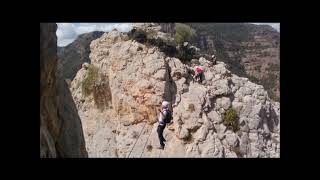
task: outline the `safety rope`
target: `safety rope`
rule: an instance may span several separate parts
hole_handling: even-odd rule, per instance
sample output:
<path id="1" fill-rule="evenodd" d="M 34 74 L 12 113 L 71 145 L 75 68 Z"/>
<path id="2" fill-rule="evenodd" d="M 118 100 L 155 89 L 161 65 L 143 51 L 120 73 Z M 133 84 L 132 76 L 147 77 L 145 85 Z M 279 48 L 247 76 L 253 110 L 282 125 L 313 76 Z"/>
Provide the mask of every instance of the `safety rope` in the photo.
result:
<path id="1" fill-rule="evenodd" d="M 129 158 L 130 157 L 131 153 L 134 148 L 142 133 L 147 123 L 145 123 L 138 137 L 131 150 L 127 158 Z"/>
<path id="2" fill-rule="evenodd" d="M 145 148 L 147 143 L 148 143 L 150 135 L 151 135 L 153 131 L 152 132 L 153 128 L 152 128 L 149 135 L 148 136 L 147 140 L 145 144 L 141 154 L 140 157 L 141 159 L 143 152 L 144 154 L 144 150 Z"/>

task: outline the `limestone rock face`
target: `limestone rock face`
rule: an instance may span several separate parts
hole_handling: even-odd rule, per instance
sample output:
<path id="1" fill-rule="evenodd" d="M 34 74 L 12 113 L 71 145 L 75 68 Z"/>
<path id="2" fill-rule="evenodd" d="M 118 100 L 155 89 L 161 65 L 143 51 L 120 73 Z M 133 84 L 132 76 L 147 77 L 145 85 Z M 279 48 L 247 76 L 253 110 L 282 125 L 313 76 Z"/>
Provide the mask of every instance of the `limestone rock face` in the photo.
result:
<path id="1" fill-rule="evenodd" d="M 40 158 L 53 157 L 87 157 L 88 155 L 86 150 L 81 121 L 70 91 L 65 81 L 56 76 L 57 62 L 57 42 L 56 33 L 57 25 L 52 23 L 41 23 L 40 26 L 40 90 Z"/>
<path id="2" fill-rule="evenodd" d="M 239 76 L 246 76 L 249 78 L 255 79 L 259 84 L 263 84 L 270 95 L 274 99 L 280 99 L 280 32 L 279 32 L 268 25 L 258 25 L 247 23 L 186 23 L 195 29 L 198 35 L 191 43 L 199 47 L 202 53 L 213 54 L 219 57 L 224 57 L 219 60 L 231 65 L 228 69 Z M 174 34 L 175 32 L 175 23 L 160 23 L 163 32 Z"/>
<path id="3" fill-rule="evenodd" d="M 192 81 L 192 77 L 189 73 L 190 69 L 194 69 L 195 64 L 184 64 L 177 58 L 167 57 L 156 47 L 150 47 L 128 39 L 126 34 L 114 30 L 104 34 L 99 38 L 93 41 L 90 46 L 91 50 L 90 57 L 92 65 L 98 68 L 101 75 L 106 77 L 107 84 L 105 88 L 111 93 L 106 99 L 110 105 L 102 110 L 98 110 L 95 104 L 93 95 L 84 96 L 81 87 L 82 82 L 89 72 L 85 65 L 79 70 L 70 87 L 77 108 L 83 125 L 89 157 L 236 157 L 280 157 L 279 147 L 280 141 L 279 135 L 280 131 L 280 104 L 271 100 L 262 86 L 252 83 L 246 78 L 238 77 L 229 71 L 226 64 L 217 59 L 216 65 L 210 64 L 204 57 L 198 60 L 205 69 L 205 82 L 201 84 Z M 170 108 L 173 112 L 173 124 L 168 124 L 163 133 L 166 140 L 165 150 L 158 150 L 159 142 L 156 130 L 159 113 L 158 110 L 163 100 L 167 100 L 171 104 Z M 235 132 L 223 124 L 223 118 L 228 108 L 234 108 L 239 116 L 239 131 Z M 150 25 L 141 24 L 135 27 L 151 28 L 155 25 Z M 157 27 L 152 29 L 157 32 Z"/>

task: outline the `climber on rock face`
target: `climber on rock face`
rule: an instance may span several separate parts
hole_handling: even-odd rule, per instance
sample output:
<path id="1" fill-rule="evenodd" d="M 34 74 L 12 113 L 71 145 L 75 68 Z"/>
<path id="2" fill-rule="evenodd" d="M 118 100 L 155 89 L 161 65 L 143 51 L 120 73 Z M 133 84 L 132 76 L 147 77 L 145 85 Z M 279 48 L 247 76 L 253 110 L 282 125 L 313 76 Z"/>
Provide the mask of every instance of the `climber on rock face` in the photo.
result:
<path id="1" fill-rule="evenodd" d="M 198 82 L 201 83 L 203 81 L 204 77 L 204 68 L 200 66 L 196 66 L 195 69 L 195 74 L 193 78 Z"/>
<path id="2" fill-rule="evenodd" d="M 216 65 L 217 61 L 216 63 L 216 56 L 214 55 L 212 55 L 212 59 L 211 60 L 213 65 Z"/>
<path id="3" fill-rule="evenodd" d="M 169 109 L 169 102 L 163 100 L 161 110 L 158 111 L 160 111 L 159 116 L 159 124 L 157 128 L 158 138 L 159 136 L 160 145 L 159 149 L 164 149 L 165 144 L 163 143 L 166 141 L 163 136 L 163 132 L 165 128 L 167 123 L 170 123 L 172 118 L 171 111 Z"/>

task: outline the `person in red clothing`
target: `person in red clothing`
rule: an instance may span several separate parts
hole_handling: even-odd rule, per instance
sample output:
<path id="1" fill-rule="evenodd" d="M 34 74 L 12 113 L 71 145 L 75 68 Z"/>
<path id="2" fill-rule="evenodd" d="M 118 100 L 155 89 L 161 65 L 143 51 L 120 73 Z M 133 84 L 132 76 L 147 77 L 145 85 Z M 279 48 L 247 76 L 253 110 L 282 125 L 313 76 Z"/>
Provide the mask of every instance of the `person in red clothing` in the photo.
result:
<path id="1" fill-rule="evenodd" d="M 200 66 L 196 66 L 195 69 L 195 74 L 193 78 L 198 82 L 201 83 L 202 82 L 204 78 L 203 79 L 204 68 Z"/>

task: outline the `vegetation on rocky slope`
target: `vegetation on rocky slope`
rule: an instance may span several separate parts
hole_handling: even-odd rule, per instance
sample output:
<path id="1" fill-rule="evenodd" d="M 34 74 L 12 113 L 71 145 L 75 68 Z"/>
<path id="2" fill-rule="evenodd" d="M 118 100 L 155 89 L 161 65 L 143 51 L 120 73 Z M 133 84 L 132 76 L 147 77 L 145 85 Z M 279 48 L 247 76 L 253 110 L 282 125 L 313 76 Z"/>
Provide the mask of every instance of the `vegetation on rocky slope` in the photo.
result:
<path id="1" fill-rule="evenodd" d="M 98 68 L 93 65 L 89 65 L 86 78 L 82 81 L 82 91 L 85 96 L 88 96 L 93 92 L 94 88 L 94 83 L 97 81 L 98 77 Z"/>
<path id="2" fill-rule="evenodd" d="M 248 78 L 252 81 L 265 87 L 270 97 L 274 100 L 278 101 L 280 97 L 279 91 L 280 87 L 279 78 L 280 67 L 279 69 L 280 61 L 279 53 L 280 43 L 280 34 L 270 26 L 262 26 L 246 23 L 186 23 L 192 28 L 196 30 L 196 35 L 190 42 L 194 45 L 200 48 L 201 53 L 215 54 L 218 60 L 222 61 L 228 64 L 231 72 L 239 76 Z M 167 32 L 171 32 L 172 36 L 174 36 L 174 30 L 169 30 L 168 28 L 174 29 L 174 24 L 168 26 L 164 26 Z M 278 76 L 275 80 L 274 76 Z M 272 80 L 276 83 L 271 83 Z"/>
<path id="3" fill-rule="evenodd" d="M 195 29 L 199 35 L 204 35 L 202 36 L 210 35 L 219 36 L 222 38 L 227 39 L 231 39 L 239 42 L 251 40 L 250 38 L 249 32 L 252 27 L 250 24 L 238 23 L 189 23 L 191 27 Z"/>
<path id="4" fill-rule="evenodd" d="M 239 130 L 238 116 L 236 110 L 232 108 L 231 108 L 229 109 L 228 109 L 223 117 L 223 123 L 226 127 L 230 128 L 235 132 Z"/>
<path id="5" fill-rule="evenodd" d="M 176 43 L 179 44 L 184 44 L 182 43 L 187 42 L 189 41 L 195 36 L 196 32 L 194 29 L 189 26 L 185 24 L 180 23 L 176 23 L 175 26 L 175 33 L 174 38 Z"/>
<path id="6" fill-rule="evenodd" d="M 195 33 L 194 30 L 186 28 L 189 26 L 180 25 L 175 37 L 176 38 L 175 40 L 160 38 L 155 38 L 154 32 L 153 31 L 147 32 L 143 30 L 139 29 L 134 29 L 129 32 L 128 35 L 130 39 L 135 40 L 140 43 L 144 44 L 148 47 L 154 46 L 159 48 L 160 51 L 165 53 L 166 56 L 171 57 L 175 57 L 182 60 L 183 61 L 189 61 L 194 58 L 195 54 L 195 51 L 182 45 L 178 49 L 176 45 L 180 43 L 190 39 L 193 35 Z"/>

